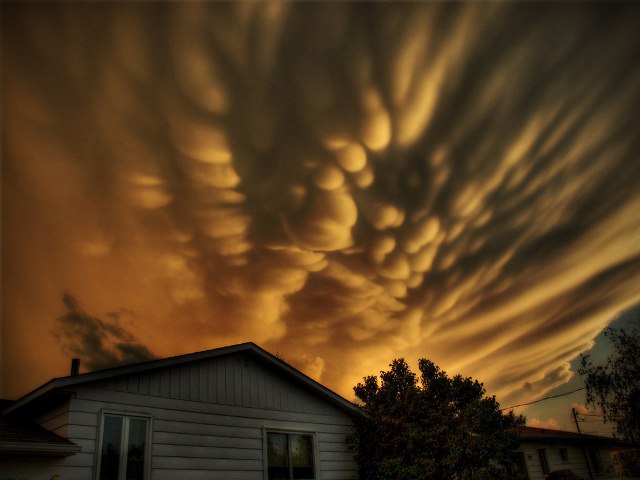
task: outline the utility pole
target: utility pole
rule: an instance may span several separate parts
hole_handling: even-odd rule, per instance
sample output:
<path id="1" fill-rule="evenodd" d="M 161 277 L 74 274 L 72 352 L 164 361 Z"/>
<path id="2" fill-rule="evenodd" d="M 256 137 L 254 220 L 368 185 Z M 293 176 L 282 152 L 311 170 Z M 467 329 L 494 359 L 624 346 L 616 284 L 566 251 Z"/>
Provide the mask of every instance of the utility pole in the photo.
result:
<path id="1" fill-rule="evenodd" d="M 575 408 L 572 408 L 572 413 L 577 430 L 578 433 L 581 434 L 577 416 L 577 412 Z"/>
<path id="2" fill-rule="evenodd" d="M 588 454 L 587 455 L 587 451 L 583 446 L 581 449 L 584 457 L 589 475 L 589 478 L 592 480 L 594 479 L 593 473 L 591 467 L 591 461 Z M 582 434 L 581 433 L 577 416 L 578 414 L 575 408 L 572 408 L 572 415 L 574 419 L 576 426 L 578 434 Z"/>

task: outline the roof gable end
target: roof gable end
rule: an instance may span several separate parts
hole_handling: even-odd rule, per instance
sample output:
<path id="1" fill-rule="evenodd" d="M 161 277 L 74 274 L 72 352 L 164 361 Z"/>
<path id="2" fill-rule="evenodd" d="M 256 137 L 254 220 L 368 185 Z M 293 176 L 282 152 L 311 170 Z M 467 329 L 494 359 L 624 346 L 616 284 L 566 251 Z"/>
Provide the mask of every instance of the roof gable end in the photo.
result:
<path id="1" fill-rule="evenodd" d="M 204 351 L 155 360 L 97 371 L 78 375 L 55 378 L 22 397 L 4 411 L 5 414 L 20 410 L 43 396 L 72 386 L 81 385 L 96 381 L 107 380 L 128 375 L 148 372 L 227 355 L 242 353 L 251 355 L 269 368 L 275 370 L 289 380 L 309 390 L 340 409 L 351 415 L 362 415 L 362 410 L 357 406 L 273 355 L 252 342 L 240 344 Z"/>

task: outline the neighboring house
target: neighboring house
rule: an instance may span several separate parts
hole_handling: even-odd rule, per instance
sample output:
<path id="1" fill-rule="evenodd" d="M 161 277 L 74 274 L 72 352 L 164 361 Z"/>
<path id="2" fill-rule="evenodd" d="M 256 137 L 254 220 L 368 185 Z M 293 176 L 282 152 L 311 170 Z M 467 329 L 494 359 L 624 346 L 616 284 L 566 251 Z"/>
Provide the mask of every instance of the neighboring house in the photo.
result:
<path id="1" fill-rule="evenodd" d="M 78 375 L 53 379 L 5 408 L 0 426 L 0 480 L 15 479 L 132 479 L 136 480 L 245 479 L 356 479 L 357 467 L 345 438 L 352 432 L 354 416 L 362 414 L 358 407 L 252 343 L 233 346 Z"/>
<path id="2" fill-rule="evenodd" d="M 520 446 L 516 455 L 516 473 L 515 478 L 519 480 L 542 480 L 547 478 L 553 471 L 558 478 L 581 478 L 585 480 L 606 479 L 614 479 L 616 475 L 610 451 L 618 442 L 613 438 L 549 429 L 530 427 L 520 427 L 519 431 L 520 441 Z"/>

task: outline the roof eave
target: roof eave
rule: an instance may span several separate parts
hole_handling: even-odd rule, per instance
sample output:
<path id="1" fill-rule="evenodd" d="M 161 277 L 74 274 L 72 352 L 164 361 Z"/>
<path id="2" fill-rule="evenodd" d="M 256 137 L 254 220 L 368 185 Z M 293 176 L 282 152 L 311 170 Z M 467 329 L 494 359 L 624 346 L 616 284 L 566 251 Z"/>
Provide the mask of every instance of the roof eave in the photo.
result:
<path id="1" fill-rule="evenodd" d="M 78 384 L 101 380 L 121 375 L 133 374 L 183 363 L 188 361 L 192 361 L 239 351 L 246 349 L 248 345 L 255 345 L 251 343 L 245 343 L 202 352 L 198 352 L 166 358 L 133 364 L 115 367 L 94 372 L 90 372 L 78 375 L 55 378 L 25 395 L 4 410 L 2 414 L 6 415 L 18 410 L 51 390 L 64 388 Z M 212 352 L 216 352 L 215 356 Z"/>
<path id="2" fill-rule="evenodd" d="M 317 393 L 326 400 L 347 413 L 353 415 L 361 416 L 365 414 L 362 409 L 308 376 L 254 344 L 250 344 L 256 347 L 251 349 L 255 354 L 257 354 L 275 366 L 284 370 L 290 375 Z"/>
<path id="3" fill-rule="evenodd" d="M 0 454 L 8 453 L 14 455 L 18 454 L 27 455 L 65 456 L 70 456 L 81 451 L 81 447 L 75 444 L 71 443 L 66 444 L 34 442 L 0 442 Z"/>
<path id="4" fill-rule="evenodd" d="M 520 442 L 536 442 L 557 443 L 578 444 L 582 445 L 589 444 L 601 444 L 616 443 L 616 439 L 604 437 L 564 437 L 539 435 L 540 436 L 533 436 L 519 437 Z"/>
<path id="5" fill-rule="evenodd" d="M 55 388 L 58 388 L 57 381 L 62 379 L 55 378 L 51 380 L 45 384 L 39 387 L 25 395 L 3 410 L 0 414 L 7 415 L 21 408 L 21 407 L 42 396 Z"/>

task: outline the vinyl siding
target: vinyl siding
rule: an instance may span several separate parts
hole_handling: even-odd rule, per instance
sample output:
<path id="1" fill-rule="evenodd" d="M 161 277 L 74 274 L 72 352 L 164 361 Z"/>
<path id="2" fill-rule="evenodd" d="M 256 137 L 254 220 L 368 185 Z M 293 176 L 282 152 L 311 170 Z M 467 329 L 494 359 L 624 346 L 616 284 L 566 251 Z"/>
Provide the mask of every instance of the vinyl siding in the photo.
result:
<path id="1" fill-rule="evenodd" d="M 288 381 L 249 358 L 241 355 L 232 355 L 173 367 L 153 372 L 113 379 L 100 383 L 100 387 L 108 390 L 199 402 L 296 412 L 314 412 L 321 411 L 329 405 L 311 393 L 292 386 Z"/>
<path id="2" fill-rule="evenodd" d="M 88 458 L 84 455 L 76 454 L 77 458 L 34 457 L 14 458 L 0 457 L 0 480 L 35 479 L 49 479 L 55 474 L 59 474 L 63 478 L 91 478 L 91 472 L 93 464 L 93 458 Z M 70 410 L 70 402 L 67 401 L 46 412 L 34 420 L 44 428 L 68 439 L 75 427 L 71 425 L 73 421 Z M 89 448 L 93 452 L 95 439 L 91 438 Z M 95 429 L 91 431 L 95 434 Z"/>
<path id="3" fill-rule="evenodd" d="M 55 474 L 59 475 L 61 480 L 88 480 L 93 479 L 93 466 L 88 466 L 84 467 L 72 466 L 67 465 L 64 459 L 28 458 L 23 459 L 17 458 L 15 459 L 0 459 L 0 480 L 50 480 Z"/>
<path id="4" fill-rule="evenodd" d="M 320 478 L 328 480 L 348 480 L 357 478 L 357 467 L 346 444 L 346 437 L 352 430 L 352 420 L 346 413 L 307 390 L 283 379 L 277 372 L 248 356 L 236 354 L 75 387 L 75 396 L 71 399 L 66 421 L 54 416 L 46 420 L 53 426 L 66 429 L 69 439 L 82 447 L 81 453 L 58 461 L 64 468 L 63 479 L 87 479 L 86 467 L 95 464 L 100 415 L 103 410 L 151 416 L 152 437 L 151 456 L 152 479 L 264 479 L 263 447 L 264 431 L 269 428 L 309 432 L 315 434 Z M 37 478 L 23 475 L 19 478 Z"/>
<path id="5" fill-rule="evenodd" d="M 68 401 L 47 412 L 36 419 L 36 422 L 46 429 L 66 438 L 68 436 L 69 416 L 69 410 L 70 406 Z"/>
<path id="6" fill-rule="evenodd" d="M 587 480 L 591 478 L 585 456 L 585 452 L 581 447 L 557 443 L 541 444 L 532 443 L 523 445 L 518 449 L 524 453 L 525 459 L 529 476 L 529 480 L 544 480 L 547 476 L 543 474 L 538 455 L 537 449 L 544 448 L 546 451 L 549 471 L 568 469 Z M 593 474 L 594 479 L 602 480 L 615 478 L 615 473 L 611 457 L 607 449 L 600 449 L 600 454 L 602 461 L 603 469 L 603 473 L 599 475 Z M 560 448 L 564 448 L 567 450 L 568 460 L 563 462 L 560 455 Z"/>

